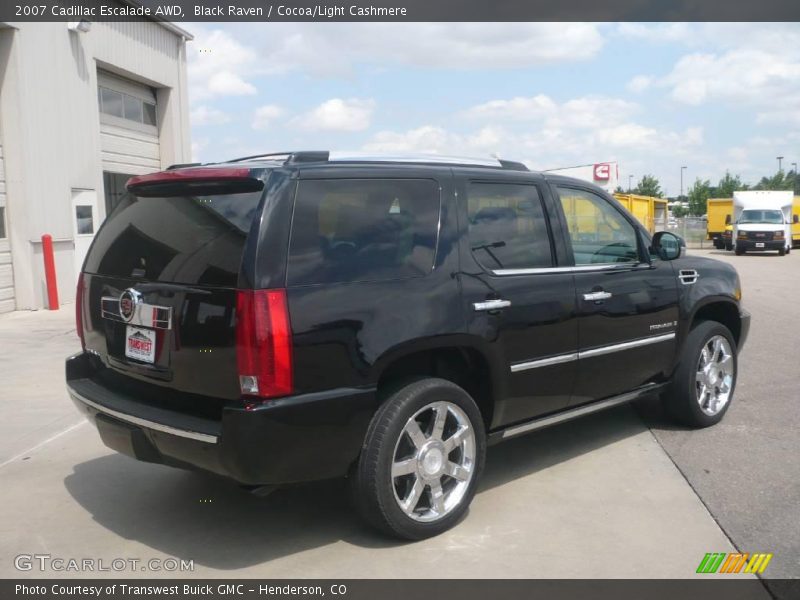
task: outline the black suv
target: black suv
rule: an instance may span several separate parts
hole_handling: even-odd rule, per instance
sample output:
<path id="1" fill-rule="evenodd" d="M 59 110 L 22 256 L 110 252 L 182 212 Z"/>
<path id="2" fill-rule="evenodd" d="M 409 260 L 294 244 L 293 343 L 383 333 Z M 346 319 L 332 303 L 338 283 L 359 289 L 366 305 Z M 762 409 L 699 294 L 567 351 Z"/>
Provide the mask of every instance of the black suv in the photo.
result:
<path id="1" fill-rule="evenodd" d="M 77 285 L 77 326 L 84 350 L 66 361 L 68 391 L 79 409 L 95 422 L 105 445 L 140 460 L 214 472 L 249 486 L 274 486 L 348 475 L 356 503 L 368 521 L 394 535 L 415 539 L 440 533 L 459 521 L 475 493 L 488 444 L 659 392 L 670 412 L 690 427 L 716 424 L 731 404 L 736 380 L 737 354 L 748 334 L 749 316 L 740 306 L 740 282 L 733 267 L 708 259 L 685 256 L 681 239 L 669 233 L 650 234 L 610 196 L 584 181 L 531 172 L 522 164 L 499 160 L 348 156 L 323 151 L 255 156 L 212 165 L 185 165 L 130 179 L 127 193 L 96 235 Z"/>

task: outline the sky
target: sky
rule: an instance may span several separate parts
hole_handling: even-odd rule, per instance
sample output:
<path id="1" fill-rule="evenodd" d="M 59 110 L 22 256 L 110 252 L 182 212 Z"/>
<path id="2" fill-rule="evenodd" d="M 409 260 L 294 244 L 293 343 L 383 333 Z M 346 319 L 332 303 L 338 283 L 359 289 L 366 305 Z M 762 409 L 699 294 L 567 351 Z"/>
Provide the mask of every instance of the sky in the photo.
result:
<path id="1" fill-rule="evenodd" d="M 682 165 L 685 191 L 697 177 L 715 183 L 728 171 L 751 183 L 778 170 L 778 155 L 787 171 L 800 159 L 800 24 L 628 23 L 367 23 L 196 23 L 186 26 L 195 37 L 187 48 L 193 160 L 208 162 L 273 151 L 310 150 L 435 153 L 462 156 L 494 156 L 522 162 L 538 170 L 617 160 L 623 185 L 646 174 L 656 175 L 667 195 L 679 195 Z"/>

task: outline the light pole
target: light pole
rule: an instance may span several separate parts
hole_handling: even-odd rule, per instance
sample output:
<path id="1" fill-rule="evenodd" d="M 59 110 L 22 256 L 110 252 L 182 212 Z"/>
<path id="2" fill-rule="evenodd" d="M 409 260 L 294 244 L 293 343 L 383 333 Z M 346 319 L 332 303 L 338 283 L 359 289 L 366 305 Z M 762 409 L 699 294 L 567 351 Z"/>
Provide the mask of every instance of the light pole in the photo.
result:
<path id="1" fill-rule="evenodd" d="M 681 166 L 680 171 L 680 192 L 679 201 L 682 201 L 683 195 L 683 174 L 685 169 L 687 169 L 687 166 Z"/>
<path id="2" fill-rule="evenodd" d="M 796 162 L 792 162 L 793 171 L 795 174 L 796 176 L 797 172 L 797 164 Z"/>
<path id="3" fill-rule="evenodd" d="M 629 194 L 632 193 L 632 179 L 633 175 L 631 174 L 629 174 L 629 183 L 628 192 Z"/>
<path id="4" fill-rule="evenodd" d="M 777 156 L 779 157 L 776 157 L 778 161 L 778 172 L 781 172 L 782 170 L 782 159 L 785 157 L 781 156 Z"/>

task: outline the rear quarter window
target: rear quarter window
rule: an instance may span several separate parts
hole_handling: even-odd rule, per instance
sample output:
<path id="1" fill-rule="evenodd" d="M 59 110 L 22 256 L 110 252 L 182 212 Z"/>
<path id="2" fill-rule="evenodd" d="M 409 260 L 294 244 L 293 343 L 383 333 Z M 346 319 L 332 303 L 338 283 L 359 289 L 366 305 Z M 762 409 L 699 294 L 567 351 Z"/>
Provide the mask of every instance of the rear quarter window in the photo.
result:
<path id="1" fill-rule="evenodd" d="M 414 179 L 338 180 L 305 180 L 299 182 L 294 211 L 288 270 L 288 285 L 298 285 L 402 279 L 424 276 L 432 270 L 436 246 L 440 209 L 439 184 L 432 180 Z"/>

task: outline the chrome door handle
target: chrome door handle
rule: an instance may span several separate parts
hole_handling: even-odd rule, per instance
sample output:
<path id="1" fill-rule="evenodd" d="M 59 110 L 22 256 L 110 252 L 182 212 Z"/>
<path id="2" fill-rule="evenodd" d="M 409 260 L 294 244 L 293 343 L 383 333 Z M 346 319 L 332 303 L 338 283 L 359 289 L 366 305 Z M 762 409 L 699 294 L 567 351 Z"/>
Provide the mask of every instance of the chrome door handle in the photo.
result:
<path id="1" fill-rule="evenodd" d="M 511 302 L 507 300 L 497 299 L 493 299 L 491 300 L 485 300 L 487 301 L 473 303 L 473 307 L 475 311 L 491 311 L 500 309 L 505 308 L 511 306 Z"/>
<path id="2" fill-rule="evenodd" d="M 601 301 L 612 297 L 611 292 L 601 291 L 594 292 L 588 293 L 583 294 L 583 299 L 586 301 Z"/>

